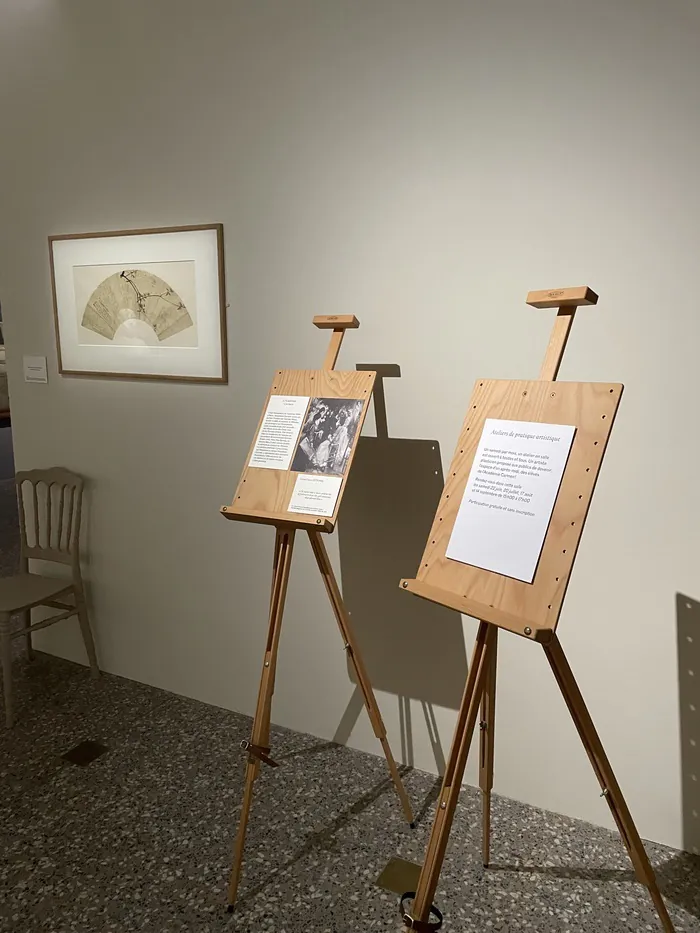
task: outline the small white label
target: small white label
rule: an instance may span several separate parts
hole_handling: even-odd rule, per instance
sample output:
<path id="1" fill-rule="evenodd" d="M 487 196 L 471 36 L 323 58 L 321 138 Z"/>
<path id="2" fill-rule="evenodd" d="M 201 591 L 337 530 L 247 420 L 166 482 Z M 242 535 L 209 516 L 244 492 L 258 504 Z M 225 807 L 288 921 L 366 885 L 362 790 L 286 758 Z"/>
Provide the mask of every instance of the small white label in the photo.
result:
<path id="1" fill-rule="evenodd" d="M 288 509 L 289 512 L 328 516 L 333 515 L 343 479 L 339 476 L 328 476 L 312 474 L 298 474 Z"/>
<path id="2" fill-rule="evenodd" d="M 48 383 L 47 368 L 47 357 L 23 356 L 24 378 L 27 383 Z"/>

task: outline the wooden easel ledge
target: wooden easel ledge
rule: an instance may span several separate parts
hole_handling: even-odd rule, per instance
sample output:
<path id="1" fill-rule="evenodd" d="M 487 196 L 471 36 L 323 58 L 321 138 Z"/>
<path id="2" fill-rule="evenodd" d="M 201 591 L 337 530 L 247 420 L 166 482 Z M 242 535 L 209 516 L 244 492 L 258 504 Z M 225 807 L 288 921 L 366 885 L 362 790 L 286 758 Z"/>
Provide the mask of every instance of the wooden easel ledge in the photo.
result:
<path id="1" fill-rule="evenodd" d="M 537 627 L 537 623 L 495 607 L 486 605 L 474 600 L 425 583 L 417 579 L 401 579 L 401 587 L 422 598 L 443 605 L 481 621 L 489 622 L 513 633 L 543 643 L 550 641 L 553 634 L 551 629 Z"/>
<path id="2" fill-rule="evenodd" d="M 233 506 L 222 506 L 220 512 L 226 519 L 262 524 L 276 524 L 281 527 L 310 528 L 332 533 L 334 526 L 332 522 L 324 518 L 317 518 L 300 514 L 295 516 L 294 521 L 287 523 L 280 521 L 276 513 L 259 510 L 245 510 L 238 508 L 233 512 Z"/>

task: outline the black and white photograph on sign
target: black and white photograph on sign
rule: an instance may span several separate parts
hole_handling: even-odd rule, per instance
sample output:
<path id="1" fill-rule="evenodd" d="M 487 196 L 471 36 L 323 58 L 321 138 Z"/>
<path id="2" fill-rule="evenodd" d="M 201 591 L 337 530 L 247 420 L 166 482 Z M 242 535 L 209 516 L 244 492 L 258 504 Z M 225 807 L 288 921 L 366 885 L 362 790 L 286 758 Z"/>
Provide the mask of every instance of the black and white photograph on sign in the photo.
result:
<path id="1" fill-rule="evenodd" d="M 297 472 L 336 475 L 344 475 L 348 463 L 359 425 L 364 403 L 363 399 L 321 398 L 312 398 L 292 464 L 291 470 Z"/>

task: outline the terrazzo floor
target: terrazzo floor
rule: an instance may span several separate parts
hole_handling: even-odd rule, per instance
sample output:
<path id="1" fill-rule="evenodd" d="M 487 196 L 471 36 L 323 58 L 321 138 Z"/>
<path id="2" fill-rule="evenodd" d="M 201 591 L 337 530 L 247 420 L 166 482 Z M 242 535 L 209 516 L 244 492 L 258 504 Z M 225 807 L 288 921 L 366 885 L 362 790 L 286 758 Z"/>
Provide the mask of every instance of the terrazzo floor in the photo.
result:
<path id="1" fill-rule="evenodd" d="M 404 822 L 382 759 L 303 735 L 275 728 L 271 741 L 281 768 L 262 770 L 248 836 L 244 874 L 236 913 L 225 913 L 225 888 L 242 790 L 244 757 L 238 745 L 250 732 L 249 718 L 107 674 L 94 683 L 84 667 L 39 654 L 33 664 L 17 656 L 15 678 L 19 721 L 13 730 L 0 732 L 0 933 L 121 933 L 167 931 L 362 933 L 399 930 L 396 897 L 374 884 L 392 854 L 420 862 L 425 851 L 437 789 L 435 777 L 414 770 L 404 772 L 406 786 L 419 815 L 414 832 Z M 571 931 L 597 933 L 660 930 L 646 890 L 636 883 L 618 836 L 602 829 L 498 797 L 494 798 L 493 869 L 483 870 L 480 855 L 480 799 L 477 790 L 464 788 L 436 900 L 446 915 L 444 930 L 479 933 Z M 700 860 L 651 843 L 648 847 L 678 933 L 700 933 Z M 59 757 L 83 739 L 101 742 L 110 749 L 87 766 L 70 764 Z"/>

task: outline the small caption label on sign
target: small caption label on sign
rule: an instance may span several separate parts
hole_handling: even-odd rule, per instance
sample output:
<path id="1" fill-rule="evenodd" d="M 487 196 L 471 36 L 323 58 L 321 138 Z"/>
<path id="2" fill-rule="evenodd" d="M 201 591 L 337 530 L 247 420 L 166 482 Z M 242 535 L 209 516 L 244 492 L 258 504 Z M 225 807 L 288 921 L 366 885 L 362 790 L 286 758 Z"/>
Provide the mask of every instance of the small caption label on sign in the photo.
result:
<path id="1" fill-rule="evenodd" d="M 23 361 L 25 383 L 48 383 L 47 366 L 47 357 L 24 356 Z"/>

